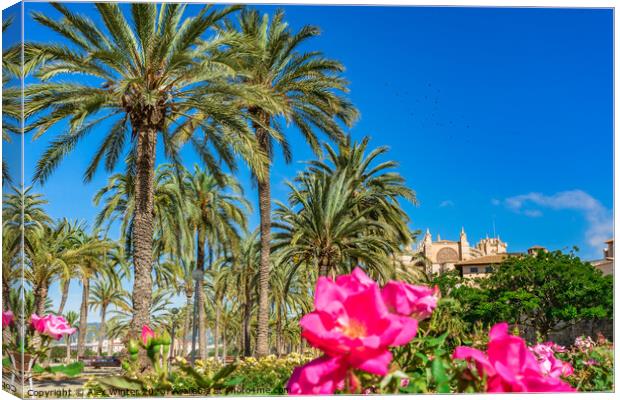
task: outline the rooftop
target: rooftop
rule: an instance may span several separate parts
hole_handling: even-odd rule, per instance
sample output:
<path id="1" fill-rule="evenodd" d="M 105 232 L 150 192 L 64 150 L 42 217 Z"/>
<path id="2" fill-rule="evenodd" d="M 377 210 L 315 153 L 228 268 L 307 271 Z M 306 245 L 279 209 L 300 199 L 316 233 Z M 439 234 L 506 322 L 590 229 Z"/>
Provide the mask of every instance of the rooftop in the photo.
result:
<path id="1" fill-rule="evenodd" d="M 469 260 L 464 261 L 457 263 L 455 263 L 455 267 L 463 266 L 468 265 L 479 265 L 498 264 L 502 262 L 507 258 L 512 255 L 518 255 L 518 253 L 500 253 L 500 254 L 484 256 Z"/>

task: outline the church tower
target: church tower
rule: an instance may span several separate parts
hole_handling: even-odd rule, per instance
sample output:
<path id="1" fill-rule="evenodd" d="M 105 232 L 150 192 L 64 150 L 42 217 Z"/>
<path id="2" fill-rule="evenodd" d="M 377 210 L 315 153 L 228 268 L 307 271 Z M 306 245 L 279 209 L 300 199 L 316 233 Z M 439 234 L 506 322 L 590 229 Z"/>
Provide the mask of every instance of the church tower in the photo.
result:
<path id="1" fill-rule="evenodd" d="M 470 246 L 467 239 L 467 236 L 464 230 L 463 226 L 460 233 L 459 244 L 459 252 L 460 260 L 463 261 L 468 260 L 470 257 Z"/>
<path id="2" fill-rule="evenodd" d="M 429 229 L 427 228 L 422 244 L 422 247 L 423 253 L 425 257 L 429 257 L 432 246 L 432 239 L 431 234 Z"/>

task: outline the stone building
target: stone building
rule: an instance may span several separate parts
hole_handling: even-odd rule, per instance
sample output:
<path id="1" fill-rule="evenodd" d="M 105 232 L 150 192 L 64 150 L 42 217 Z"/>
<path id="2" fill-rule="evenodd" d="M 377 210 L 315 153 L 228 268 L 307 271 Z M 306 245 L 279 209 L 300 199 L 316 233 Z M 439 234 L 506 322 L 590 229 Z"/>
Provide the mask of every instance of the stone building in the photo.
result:
<path id="1" fill-rule="evenodd" d="M 435 241 L 432 240 L 430 230 L 427 229 L 426 233 L 418 248 L 414 250 L 410 248 L 398 257 L 405 267 L 413 267 L 426 268 L 427 272 L 432 273 L 440 273 L 449 271 L 454 269 L 456 263 L 492 255 L 503 254 L 507 252 L 507 244 L 498 237 L 494 238 L 487 237 L 477 242 L 474 246 L 470 245 L 465 231 L 462 227 L 458 241 L 444 240 L 438 235 Z"/>
<path id="2" fill-rule="evenodd" d="M 604 275 L 613 275 L 614 259 L 614 240 L 610 239 L 605 242 L 607 246 L 603 251 L 604 259 L 589 261 L 592 265 L 602 271 Z"/>

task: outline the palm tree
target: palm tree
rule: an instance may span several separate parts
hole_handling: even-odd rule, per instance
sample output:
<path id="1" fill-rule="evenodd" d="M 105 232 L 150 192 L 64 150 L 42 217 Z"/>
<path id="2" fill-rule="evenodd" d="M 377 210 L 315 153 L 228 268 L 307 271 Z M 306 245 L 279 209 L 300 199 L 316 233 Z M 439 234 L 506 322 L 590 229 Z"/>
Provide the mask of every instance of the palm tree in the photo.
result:
<path id="1" fill-rule="evenodd" d="M 11 187 L 11 192 L 3 197 L 3 225 L 8 229 L 15 229 L 19 231 L 23 228 L 23 233 L 26 239 L 30 236 L 32 232 L 39 230 L 50 224 L 52 220 L 43 208 L 48 202 L 44 199 L 42 194 L 32 193 L 33 187 L 31 186 L 24 189 L 23 191 L 15 187 Z"/>
<path id="2" fill-rule="evenodd" d="M 316 131 L 322 131 L 334 140 L 340 140 L 344 134 L 338 120 L 351 127 L 358 115 L 357 111 L 342 93 L 347 91 L 347 83 L 340 75 L 344 68 L 339 62 L 324 57 L 321 53 L 316 51 L 302 52 L 299 47 L 319 34 L 319 28 L 304 25 L 298 32 L 293 32 L 284 21 L 284 13 L 278 10 L 270 21 L 267 15 L 261 16 L 257 10 L 246 10 L 239 15 L 239 29 L 244 39 L 230 49 L 233 66 L 248 83 L 262 87 L 285 100 L 285 106 L 276 114 L 264 108 L 261 104 L 248 102 L 246 108 L 251 118 L 253 131 L 261 148 L 271 159 L 273 139 L 281 144 L 287 161 L 291 159 L 290 149 L 280 123 L 281 117 L 295 125 L 315 152 L 320 152 Z M 257 356 L 266 356 L 269 351 L 268 329 L 269 317 L 269 280 L 271 212 L 271 201 L 269 168 L 263 177 L 257 177 L 260 218 L 261 254 L 259 287 L 258 332 L 256 351 Z M 229 30 L 236 29 L 229 23 Z"/>
<path id="3" fill-rule="evenodd" d="M 289 183 L 291 193 L 289 202 L 294 206 L 290 207 L 280 203 L 276 213 L 278 218 L 274 225 L 277 230 L 274 236 L 274 251 L 279 251 L 281 256 L 294 264 L 293 273 L 305 262 L 317 268 L 319 275 L 324 276 L 335 272 L 338 267 L 345 265 L 353 266 L 361 261 L 384 279 L 389 279 L 392 271 L 386 269 L 391 265 L 388 256 L 398 250 L 397 243 L 390 239 L 394 236 L 390 226 L 383 222 L 369 218 L 374 210 L 371 208 L 361 209 L 359 202 L 364 197 L 356 196 L 356 188 L 353 184 L 353 180 L 344 173 L 339 173 L 333 176 L 323 174 L 300 176 L 298 180 L 301 188 L 297 188 Z"/>
<path id="4" fill-rule="evenodd" d="M 209 268 L 213 264 L 213 260 L 218 251 L 224 248 L 237 248 L 240 240 L 240 230 L 245 230 L 247 223 L 247 212 L 251 207 L 244 197 L 241 187 L 233 177 L 225 175 L 218 180 L 215 176 L 201 171 L 198 165 L 194 165 L 194 170 L 192 174 L 182 170 L 179 188 L 183 198 L 182 206 L 186 222 L 196 236 L 196 269 L 204 274 L 206 261 L 205 248 L 208 244 L 209 252 Z M 199 279 L 195 291 L 199 313 L 199 345 L 201 358 L 205 360 L 207 356 L 205 303 L 203 285 L 203 280 Z M 169 176 L 172 181 L 176 181 L 176 176 L 171 170 Z"/>
<path id="5" fill-rule="evenodd" d="M 288 320 L 294 316 L 303 315 L 311 311 L 313 307 L 311 294 L 313 289 L 312 284 L 313 279 L 308 279 L 308 275 L 294 274 L 291 280 L 287 279 L 288 275 L 288 269 L 286 265 L 278 265 L 283 262 L 286 263 L 286 260 L 276 260 L 270 284 L 271 292 L 272 316 L 274 320 L 275 330 L 275 335 L 274 346 L 278 357 L 284 353 L 285 337 L 285 330 L 288 324 Z"/>
<path id="6" fill-rule="evenodd" d="M 404 246 L 410 245 L 412 238 L 412 233 L 407 225 L 410 220 L 406 212 L 401 208 L 400 201 L 404 200 L 413 204 L 417 203 L 415 192 L 406 186 L 404 177 L 393 171 L 399 164 L 391 160 L 381 162 L 377 160 L 389 151 L 388 146 L 381 146 L 373 149 L 367 153 L 370 138 L 366 135 L 359 144 L 352 141 L 351 137 L 347 135 L 344 141 L 338 144 L 337 150 L 328 144 L 324 145 L 327 155 L 327 160 L 313 160 L 309 162 L 309 167 L 306 174 L 323 174 L 332 175 L 342 172 L 352 179 L 351 184 L 356 188 L 355 195 L 363 198 L 358 200 L 360 211 L 367 208 L 372 208 L 374 212 L 368 216 L 372 219 L 382 221 L 391 226 L 396 235 L 394 239 Z"/>
<path id="7" fill-rule="evenodd" d="M 73 311 L 69 311 L 65 314 L 65 318 L 67 322 L 70 327 L 76 327 L 76 324 L 79 318 L 79 316 L 77 312 Z M 71 359 L 71 337 L 74 335 L 66 335 L 66 347 L 67 345 L 66 354 L 66 362 L 69 363 Z"/>
<path id="8" fill-rule="evenodd" d="M 109 309 L 109 307 L 120 304 L 120 300 L 119 296 L 120 290 L 120 283 L 115 274 L 111 275 L 101 275 L 94 285 L 90 293 L 90 308 L 94 310 L 99 309 L 101 318 L 99 333 L 98 354 L 102 356 L 103 340 L 107 333 L 106 330 L 106 313 Z"/>
<path id="9" fill-rule="evenodd" d="M 133 310 L 131 298 L 131 294 L 125 290 L 121 290 L 118 295 L 119 301 L 115 309 L 110 311 L 112 317 L 108 322 L 108 335 L 110 338 L 121 337 L 125 337 L 129 334 L 131 327 L 131 322 L 133 318 Z M 153 304 L 151 309 L 152 315 L 150 326 L 154 329 L 159 329 L 165 326 L 168 317 L 170 313 L 170 307 L 172 303 L 171 298 L 173 293 L 167 290 L 160 288 L 156 288 L 153 293 Z"/>
<path id="10" fill-rule="evenodd" d="M 113 275 L 113 267 L 108 258 L 108 253 L 115 245 L 108 239 L 99 237 L 99 232 L 95 229 L 90 235 L 82 228 L 76 238 L 76 243 L 85 247 L 94 247 L 94 251 L 83 257 L 77 267 L 77 273 L 82 285 L 82 292 L 78 333 L 78 357 L 83 356 L 85 348 L 85 343 L 88 324 L 87 325 L 90 294 L 90 287 L 91 279 L 102 274 Z"/>
<path id="11" fill-rule="evenodd" d="M 44 311 L 49 287 L 54 279 L 72 274 L 74 270 L 79 268 L 105 250 L 110 244 L 104 241 L 91 241 L 85 242 L 80 240 L 83 228 L 82 224 L 65 220 L 60 220 L 53 226 L 47 226 L 42 229 L 31 232 L 26 240 L 27 244 L 25 251 L 26 258 L 24 276 L 26 280 L 32 284 L 35 298 L 35 312 L 41 315 Z"/>
<path id="12" fill-rule="evenodd" d="M 243 237 L 233 262 L 233 269 L 232 273 L 235 278 L 234 286 L 238 289 L 238 297 L 241 309 L 240 316 L 242 320 L 241 326 L 240 343 L 240 347 L 239 351 L 245 356 L 251 356 L 251 326 L 252 312 L 257 302 L 258 294 L 256 289 L 258 273 L 260 264 L 260 248 L 259 229 Z"/>
<path id="13" fill-rule="evenodd" d="M 151 274 L 153 263 L 153 188 L 157 139 L 161 135 L 167 157 L 178 163 L 180 146 L 189 140 L 207 165 L 216 164 L 210 150 L 215 147 L 225 161 L 234 162 L 233 154 L 238 153 L 261 175 L 265 156 L 260 152 L 243 115 L 236 111 L 236 100 L 256 101 L 271 109 L 267 93 L 249 85 L 231 84 L 229 67 L 209 57 L 226 41 L 218 37 L 207 40 L 201 39 L 226 16 L 240 7 L 215 8 L 204 6 L 196 16 L 182 21 L 185 5 L 169 4 L 135 3 L 131 5 L 131 21 L 126 16 L 118 3 L 95 3 L 103 27 L 59 3 L 50 4 L 63 15 L 60 21 L 38 12 L 31 14 L 35 20 L 59 34 L 70 44 L 26 44 L 26 50 L 45 60 L 36 75 L 43 82 L 30 85 L 25 90 L 27 108 L 24 114 L 33 121 L 26 130 L 35 132 L 36 139 L 57 123 L 68 121 L 69 131 L 53 139 L 37 164 L 34 179 L 43 184 L 67 153 L 72 151 L 79 142 L 103 122 L 110 122 L 110 128 L 85 173 L 84 179 L 89 182 L 104 159 L 106 171 L 111 171 L 127 147 L 126 167 L 135 181 L 133 196 L 135 203 L 132 232 L 134 283 L 132 295 L 133 309 L 130 337 L 137 337 L 143 325 L 149 323 L 152 293 Z M 95 78 L 88 83 L 62 82 L 55 79 L 61 74 L 80 74 Z M 200 139 L 194 136 L 198 131 L 204 136 Z"/>

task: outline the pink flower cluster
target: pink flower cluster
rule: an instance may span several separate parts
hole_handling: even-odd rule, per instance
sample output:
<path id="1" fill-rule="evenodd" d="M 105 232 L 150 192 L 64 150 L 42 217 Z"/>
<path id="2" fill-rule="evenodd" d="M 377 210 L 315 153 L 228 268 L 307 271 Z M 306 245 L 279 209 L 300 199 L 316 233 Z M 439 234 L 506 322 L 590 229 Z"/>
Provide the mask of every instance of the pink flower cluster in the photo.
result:
<path id="1" fill-rule="evenodd" d="M 582 352 L 586 352 L 594 348 L 595 344 L 595 343 L 590 336 L 584 337 L 585 336 L 580 336 L 575 339 L 575 341 L 574 345 Z"/>
<path id="2" fill-rule="evenodd" d="M 13 324 L 14 320 L 14 314 L 9 310 L 2 312 L 2 329 L 4 329 L 9 326 Z"/>
<path id="3" fill-rule="evenodd" d="M 392 359 L 391 347 L 404 345 L 413 339 L 417 332 L 418 320 L 429 317 L 436 306 L 439 293 L 437 289 L 411 285 L 401 282 L 390 282 L 382 289 L 357 266 L 351 274 L 339 276 L 335 281 L 325 277 L 320 277 L 317 283 L 314 302 L 315 310 L 301 318 L 302 336 L 313 346 L 323 351 L 325 355 L 301 367 L 295 369 L 288 383 L 287 390 L 289 394 L 331 394 L 338 390 L 356 391 L 356 379 L 352 371 L 357 369 L 381 376 L 386 374 Z M 349 382 L 349 387 L 344 389 L 345 381 Z"/>
<path id="4" fill-rule="evenodd" d="M 543 374 L 551 376 L 555 378 L 571 376 L 574 371 L 572 365 L 556 358 L 554 354 L 558 353 L 565 352 L 565 348 L 552 342 L 538 343 L 528 349 L 534 354 L 538 361 L 540 367 Z"/>
<path id="5" fill-rule="evenodd" d="M 70 327 L 64 317 L 51 314 L 41 317 L 35 314 L 32 314 L 31 319 L 31 323 L 34 329 L 41 334 L 52 338 L 59 341 L 63 335 L 72 335 L 77 329 Z"/>
<path id="6" fill-rule="evenodd" d="M 530 350 L 522 338 L 508 334 L 508 324 L 500 323 L 492 327 L 489 334 L 490 339 L 486 353 L 476 349 L 462 346 L 456 347 L 453 358 L 474 361 L 478 374 L 486 374 L 486 392 L 569 392 L 576 390 L 569 385 L 558 377 L 570 371 L 564 365 L 549 366 L 548 372 L 544 370 L 536 356 Z"/>

